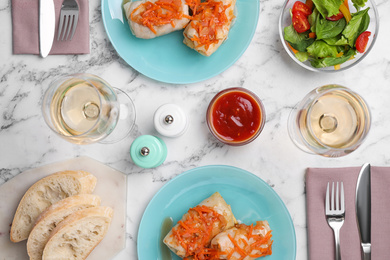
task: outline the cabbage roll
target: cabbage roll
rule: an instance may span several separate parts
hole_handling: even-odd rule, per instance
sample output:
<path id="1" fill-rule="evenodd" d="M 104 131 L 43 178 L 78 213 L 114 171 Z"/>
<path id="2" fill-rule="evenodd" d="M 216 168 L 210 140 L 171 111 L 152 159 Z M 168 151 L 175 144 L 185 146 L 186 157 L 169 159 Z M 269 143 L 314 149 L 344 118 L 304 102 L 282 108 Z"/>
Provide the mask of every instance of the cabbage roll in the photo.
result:
<path id="1" fill-rule="evenodd" d="M 236 220 L 229 206 L 218 192 L 203 201 L 198 205 L 189 209 L 178 222 L 165 237 L 163 241 L 175 254 L 182 258 L 192 259 L 192 257 L 201 255 L 207 250 L 213 237 L 219 233 L 234 226 Z"/>
<path id="2" fill-rule="evenodd" d="M 189 8 L 185 0 L 143 0 L 141 1 L 133 1 L 126 3 L 123 7 L 132 33 L 138 38 L 149 39 L 170 33 L 174 31 L 183 29 L 189 22 Z"/>
<path id="3" fill-rule="evenodd" d="M 215 259 L 239 260 L 237 259 L 250 260 L 265 256 L 272 254 L 272 245 L 273 241 L 271 239 L 272 236 L 270 227 L 267 221 L 257 221 L 255 226 L 252 225 L 238 224 L 234 227 L 220 233 L 213 238 L 211 242 L 211 249 L 218 250 L 214 254 L 219 257 Z"/>
<path id="4" fill-rule="evenodd" d="M 192 0 L 194 1 L 198 1 L 198 4 L 192 4 L 191 7 L 193 13 L 193 17 L 191 21 L 183 32 L 184 38 L 184 44 L 200 53 L 201 55 L 209 56 L 215 52 L 223 42 L 227 39 L 232 22 L 235 17 L 234 11 L 236 0 L 210 0 L 205 2 L 199 3 L 199 0 Z"/>

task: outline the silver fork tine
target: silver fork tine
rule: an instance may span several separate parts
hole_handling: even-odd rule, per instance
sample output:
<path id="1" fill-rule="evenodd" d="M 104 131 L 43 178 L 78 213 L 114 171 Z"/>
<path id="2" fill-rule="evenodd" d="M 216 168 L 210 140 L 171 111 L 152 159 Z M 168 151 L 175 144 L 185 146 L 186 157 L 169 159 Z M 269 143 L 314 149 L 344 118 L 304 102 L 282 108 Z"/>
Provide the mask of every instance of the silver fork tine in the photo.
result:
<path id="1" fill-rule="evenodd" d="M 335 209 L 334 204 L 335 199 L 334 198 L 334 181 L 332 184 L 331 202 L 331 210 L 334 210 Z"/>
<path id="2" fill-rule="evenodd" d="M 64 23 L 63 33 L 62 36 L 61 41 L 63 41 L 65 36 L 68 29 L 67 30 L 69 21 L 68 18 L 68 16 L 67 15 L 63 17 Z"/>
<path id="3" fill-rule="evenodd" d="M 76 29 L 77 28 L 78 18 L 78 13 L 75 15 L 74 16 L 72 31 L 70 40 L 72 40 Z"/>
<path id="4" fill-rule="evenodd" d="M 61 34 L 64 24 L 64 20 L 60 14 L 60 23 L 58 29 L 57 42 L 60 38 Z"/>
<path id="5" fill-rule="evenodd" d="M 66 40 L 65 36 L 67 31 L 69 30 L 69 15 L 65 15 L 64 18 L 64 28 L 61 40 L 62 42 L 65 39 Z"/>
<path id="6" fill-rule="evenodd" d="M 68 26 L 67 28 L 65 40 L 68 40 L 69 35 L 72 29 L 74 21 L 74 17 L 70 15 L 68 17 L 69 19 Z"/>
<path id="7" fill-rule="evenodd" d="M 336 210 L 339 210 L 340 209 L 339 205 L 340 207 L 339 203 L 340 205 L 339 200 L 340 200 L 339 191 L 339 182 L 337 182 L 336 195 Z"/>

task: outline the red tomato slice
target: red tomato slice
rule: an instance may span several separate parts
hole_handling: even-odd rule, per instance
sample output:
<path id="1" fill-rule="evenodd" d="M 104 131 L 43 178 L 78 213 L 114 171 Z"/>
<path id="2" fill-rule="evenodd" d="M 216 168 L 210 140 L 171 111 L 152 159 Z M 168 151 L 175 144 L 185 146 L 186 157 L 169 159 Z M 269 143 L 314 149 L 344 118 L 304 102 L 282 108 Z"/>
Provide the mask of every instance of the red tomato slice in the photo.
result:
<path id="1" fill-rule="evenodd" d="M 292 13 L 292 23 L 294 28 L 298 33 L 302 33 L 305 32 L 310 29 L 310 24 L 307 18 L 303 13 L 299 11 L 296 11 Z"/>
<path id="2" fill-rule="evenodd" d="M 299 11 L 303 13 L 306 17 L 312 13 L 312 11 L 305 3 L 298 1 L 296 2 L 295 2 L 292 9 L 292 13 L 293 13 L 297 11 Z"/>
<path id="3" fill-rule="evenodd" d="M 337 21 L 344 17 L 343 13 L 341 11 L 337 14 L 329 17 L 326 17 L 327 20 L 333 21 Z"/>
<path id="4" fill-rule="evenodd" d="M 372 33 L 368 31 L 364 31 L 366 32 L 361 33 L 358 37 L 355 43 L 356 50 L 361 53 L 364 53 L 368 43 L 369 37 L 371 34 Z"/>

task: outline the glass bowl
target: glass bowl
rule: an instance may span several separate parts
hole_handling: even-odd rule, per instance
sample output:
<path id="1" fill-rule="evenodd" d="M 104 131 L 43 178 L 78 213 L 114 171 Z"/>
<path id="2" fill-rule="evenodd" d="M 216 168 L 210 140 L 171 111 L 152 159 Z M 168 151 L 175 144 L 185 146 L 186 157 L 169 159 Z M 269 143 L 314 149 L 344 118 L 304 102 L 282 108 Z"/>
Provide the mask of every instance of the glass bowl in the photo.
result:
<path id="1" fill-rule="evenodd" d="M 237 87 L 223 90 L 216 94 L 208 106 L 206 117 L 207 124 L 210 131 L 216 139 L 223 143 L 234 146 L 239 146 L 247 144 L 251 142 L 257 138 L 264 128 L 266 115 L 264 107 L 261 101 L 256 94 L 244 88 Z"/>
<path id="2" fill-rule="evenodd" d="M 298 64 L 306 69 L 316 72 L 335 72 L 345 70 L 354 66 L 364 59 L 368 54 L 373 47 L 377 37 L 378 37 L 379 21 L 379 17 L 376 5 L 374 0 L 368 0 L 365 5 L 362 9 L 370 8 L 368 12 L 370 18 L 370 22 L 367 31 L 370 31 L 371 33 L 369 40 L 364 53 L 357 52 L 354 58 L 342 63 L 338 69 L 335 69 L 335 66 L 331 66 L 322 68 L 313 67 L 309 61 L 302 62 L 297 58 L 287 42 L 284 39 L 284 28 L 291 25 L 291 10 L 294 4 L 298 0 L 286 0 L 279 18 L 279 34 L 284 48 L 291 58 Z M 355 13 L 357 11 L 352 2 L 349 0 L 349 8 L 351 13 Z M 305 0 L 301 0 L 301 2 L 305 2 Z"/>

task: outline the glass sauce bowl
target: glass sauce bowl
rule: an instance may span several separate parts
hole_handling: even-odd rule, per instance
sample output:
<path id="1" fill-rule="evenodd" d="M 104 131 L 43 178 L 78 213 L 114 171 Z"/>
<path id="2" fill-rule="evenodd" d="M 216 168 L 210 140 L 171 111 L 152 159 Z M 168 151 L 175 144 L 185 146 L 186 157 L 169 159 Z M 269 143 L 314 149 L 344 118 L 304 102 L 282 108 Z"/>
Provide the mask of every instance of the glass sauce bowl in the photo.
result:
<path id="1" fill-rule="evenodd" d="M 237 87 L 223 90 L 214 96 L 208 107 L 206 117 L 208 127 L 213 136 L 223 143 L 234 146 L 238 146 L 247 144 L 255 140 L 264 128 L 265 120 L 265 109 L 260 99 L 252 92 L 244 88 Z"/>

